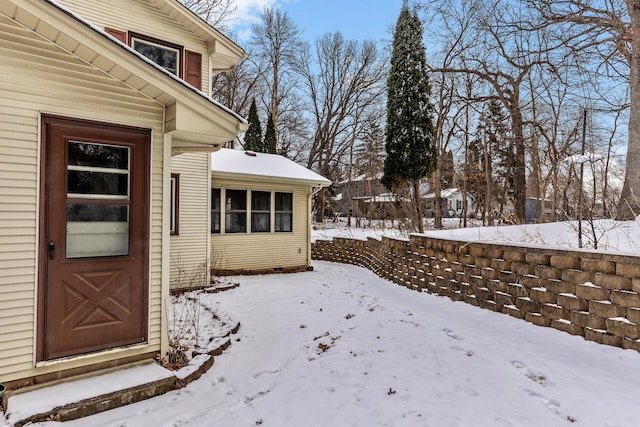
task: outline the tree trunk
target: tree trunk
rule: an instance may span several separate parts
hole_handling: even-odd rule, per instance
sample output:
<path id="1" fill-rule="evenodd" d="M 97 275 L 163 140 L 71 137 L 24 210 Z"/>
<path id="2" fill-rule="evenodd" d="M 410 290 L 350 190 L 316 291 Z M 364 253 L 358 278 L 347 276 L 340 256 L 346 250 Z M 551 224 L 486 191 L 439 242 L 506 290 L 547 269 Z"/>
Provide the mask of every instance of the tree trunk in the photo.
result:
<path id="1" fill-rule="evenodd" d="M 627 157 L 625 179 L 616 216 L 616 220 L 631 220 L 640 214 L 640 111 L 640 0 L 627 0 L 627 5 L 630 18 L 631 32 L 630 79 L 630 102 Z"/>
<path id="2" fill-rule="evenodd" d="M 414 208 L 414 214 L 418 228 L 418 233 L 424 233 L 423 218 L 421 206 L 420 189 L 420 184 L 419 180 L 415 180 L 412 182 L 413 186 Z"/>
<path id="3" fill-rule="evenodd" d="M 511 114 L 514 138 L 514 142 L 516 153 L 514 164 L 514 213 L 519 221 L 524 221 L 525 217 L 526 183 L 525 156 L 525 145 L 523 127 L 522 114 L 518 105 L 518 99 L 513 99 Z"/>
<path id="4" fill-rule="evenodd" d="M 485 173 L 485 199 L 483 209 L 483 223 L 486 225 L 493 225 L 492 222 L 491 208 L 492 204 L 491 196 L 492 190 L 492 168 L 491 168 L 488 143 L 486 137 L 486 132 L 483 138 L 484 171 Z"/>

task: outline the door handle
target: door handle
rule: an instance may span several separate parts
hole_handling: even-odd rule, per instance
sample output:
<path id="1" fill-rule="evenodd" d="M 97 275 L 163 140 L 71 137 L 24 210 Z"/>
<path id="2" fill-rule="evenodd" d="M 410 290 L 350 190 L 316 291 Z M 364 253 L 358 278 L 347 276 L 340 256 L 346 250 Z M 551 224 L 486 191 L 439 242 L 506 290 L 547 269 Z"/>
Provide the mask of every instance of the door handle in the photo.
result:
<path id="1" fill-rule="evenodd" d="M 52 241 L 50 241 L 49 244 L 49 257 L 52 261 L 54 259 L 55 245 L 56 244 Z"/>

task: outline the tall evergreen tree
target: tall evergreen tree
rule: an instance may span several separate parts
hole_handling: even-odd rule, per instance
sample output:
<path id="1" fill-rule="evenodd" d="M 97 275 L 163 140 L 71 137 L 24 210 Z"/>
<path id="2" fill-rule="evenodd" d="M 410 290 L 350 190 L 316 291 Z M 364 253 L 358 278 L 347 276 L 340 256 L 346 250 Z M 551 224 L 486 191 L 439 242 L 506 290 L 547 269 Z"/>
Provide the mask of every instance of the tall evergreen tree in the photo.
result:
<path id="1" fill-rule="evenodd" d="M 396 189 L 403 184 L 411 183 L 412 187 L 414 211 L 419 233 L 423 231 L 419 189 L 420 180 L 430 175 L 435 169 L 437 158 L 437 151 L 433 141 L 434 127 L 432 119 L 433 106 L 430 101 L 430 85 L 427 70 L 422 24 L 415 11 L 410 11 L 405 0 L 394 31 L 390 73 L 387 84 L 388 96 L 387 104 L 386 147 L 387 154 L 382 182 L 388 189 Z"/>
<path id="2" fill-rule="evenodd" d="M 248 119 L 248 128 L 244 137 L 244 146 L 245 150 L 255 151 L 258 152 L 262 151 L 263 144 L 261 124 L 259 119 L 255 99 L 253 99 L 249 110 Z"/>
<path id="3" fill-rule="evenodd" d="M 263 148 L 262 152 L 268 153 L 277 154 L 277 144 L 275 127 L 273 118 L 272 114 L 269 114 L 266 131 L 265 132 L 265 136 Z"/>

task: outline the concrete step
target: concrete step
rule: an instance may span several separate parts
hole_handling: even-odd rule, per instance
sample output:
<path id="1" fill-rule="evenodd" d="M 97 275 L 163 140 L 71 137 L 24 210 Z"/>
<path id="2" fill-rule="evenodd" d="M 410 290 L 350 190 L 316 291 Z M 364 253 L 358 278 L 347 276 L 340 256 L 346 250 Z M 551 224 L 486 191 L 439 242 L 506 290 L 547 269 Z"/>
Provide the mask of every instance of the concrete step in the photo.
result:
<path id="1" fill-rule="evenodd" d="M 38 422 L 50 420 L 67 421 L 91 415 L 163 394 L 174 389 L 176 378 L 173 372 L 164 368 L 152 360 L 148 360 L 68 378 L 50 383 L 31 386 L 7 392 L 7 406 L 4 411 L 8 421 L 15 427 L 19 427 L 31 422 Z"/>

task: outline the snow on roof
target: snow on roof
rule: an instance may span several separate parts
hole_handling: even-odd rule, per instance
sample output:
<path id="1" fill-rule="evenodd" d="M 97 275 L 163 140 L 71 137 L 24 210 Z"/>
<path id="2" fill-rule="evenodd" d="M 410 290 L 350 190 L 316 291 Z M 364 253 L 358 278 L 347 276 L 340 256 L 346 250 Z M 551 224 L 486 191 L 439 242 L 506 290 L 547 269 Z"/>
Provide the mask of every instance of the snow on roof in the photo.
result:
<path id="1" fill-rule="evenodd" d="M 410 202 L 410 199 L 402 197 L 398 197 L 396 194 L 390 193 L 384 193 L 379 195 L 363 198 L 364 203 L 394 203 L 398 201 L 403 202 Z"/>
<path id="2" fill-rule="evenodd" d="M 211 168 L 213 174 L 220 173 L 246 175 L 279 179 L 305 181 L 326 186 L 330 185 L 331 181 L 312 171 L 280 155 L 263 153 L 257 153 L 224 148 L 211 154 Z"/>
<path id="3" fill-rule="evenodd" d="M 448 198 L 459 192 L 458 188 L 453 187 L 455 188 L 450 188 L 441 190 L 441 198 Z M 429 198 L 435 198 L 435 192 L 432 192 L 422 195 L 422 199 L 423 198 L 431 199 Z M 469 194 L 467 194 L 467 197 L 473 197 Z"/>
<path id="4" fill-rule="evenodd" d="M 363 174 L 364 175 L 355 176 L 350 179 L 346 179 L 338 183 L 342 185 L 350 183 L 355 183 L 364 181 L 381 180 L 383 175 L 381 172 L 376 174 L 374 176 Z"/>

